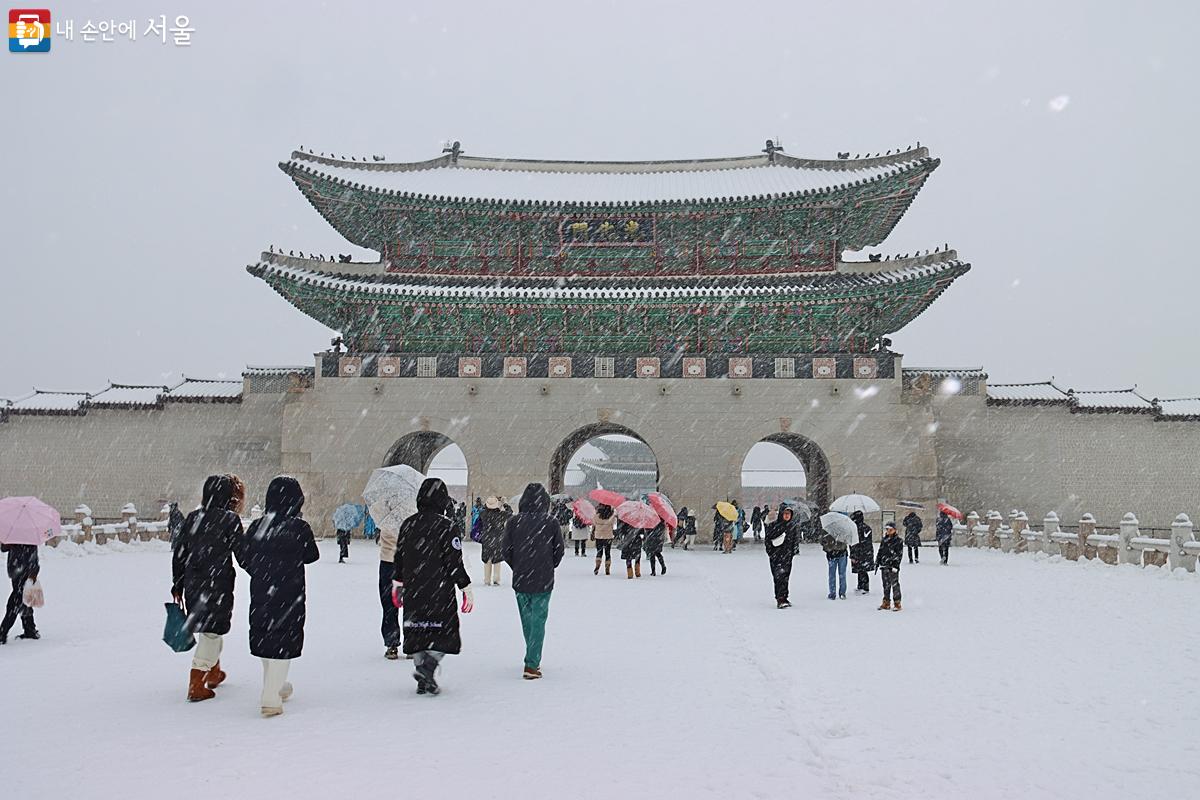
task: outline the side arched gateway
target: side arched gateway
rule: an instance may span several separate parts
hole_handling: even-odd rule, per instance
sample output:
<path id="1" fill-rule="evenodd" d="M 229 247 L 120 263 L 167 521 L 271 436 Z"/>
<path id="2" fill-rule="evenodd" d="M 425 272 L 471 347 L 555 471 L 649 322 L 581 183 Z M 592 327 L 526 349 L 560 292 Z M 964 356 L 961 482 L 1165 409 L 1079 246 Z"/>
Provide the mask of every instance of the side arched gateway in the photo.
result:
<path id="1" fill-rule="evenodd" d="M 416 431 L 403 436 L 389 449 L 382 465 L 383 467 L 405 464 L 421 472 L 426 473 L 435 455 L 455 442 L 447 436 L 436 431 Z"/>
<path id="2" fill-rule="evenodd" d="M 815 442 L 799 434 L 787 432 L 781 432 L 764 437 L 761 441 L 777 444 L 785 448 L 797 457 L 803 466 L 806 482 L 806 491 L 807 499 L 814 503 L 823 511 L 827 509 L 832 499 L 831 492 L 830 465 L 827 456 Z"/>
<path id="3" fill-rule="evenodd" d="M 653 484 L 650 488 L 657 488 L 660 475 L 657 459 L 652 450 L 642 437 L 631 429 L 617 423 L 605 422 L 598 422 L 578 428 L 562 440 L 552 454 L 549 467 L 549 485 L 552 493 L 563 493 L 566 488 L 566 472 L 571 459 L 584 445 L 597 438 L 608 436 L 626 437 L 644 445 L 654 463 L 652 469 L 648 465 L 640 466 L 634 470 L 639 474 L 645 471 L 649 483 Z M 636 477 L 636 475 L 613 476 L 612 480 Z M 596 467 L 602 471 L 603 467 Z"/>

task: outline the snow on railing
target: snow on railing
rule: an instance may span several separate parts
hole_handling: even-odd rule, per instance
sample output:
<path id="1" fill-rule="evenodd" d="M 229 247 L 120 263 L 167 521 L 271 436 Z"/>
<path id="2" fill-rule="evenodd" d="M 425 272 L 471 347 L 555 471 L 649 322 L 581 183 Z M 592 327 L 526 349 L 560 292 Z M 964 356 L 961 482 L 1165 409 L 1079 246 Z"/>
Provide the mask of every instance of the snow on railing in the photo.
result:
<path id="1" fill-rule="evenodd" d="M 1097 533 L 1097 521 L 1091 513 L 1082 514 L 1076 531 L 1062 531 L 1058 515 L 1052 511 L 1045 514 L 1041 531 L 1030 528 L 1028 516 L 1023 511 L 1013 510 L 1007 520 L 997 511 L 991 510 L 982 519 L 976 511 L 967 515 L 965 522 L 954 522 L 953 545 L 958 546 L 999 549 L 1004 552 L 1040 552 L 1070 560 L 1097 560 L 1111 564 L 1154 565 L 1196 571 L 1197 558 L 1200 554 L 1200 542 L 1196 538 L 1193 524 L 1187 514 L 1179 514 L 1173 522 L 1169 538 L 1142 536 L 1138 520 L 1133 513 L 1124 514 L 1116 533 Z"/>
<path id="2" fill-rule="evenodd" d="M 121 522 L 96 524 L 92 518 L 92 511 L 87 505 L 81 504 L 74 509 L 75 522 L 61 525 L 61 535 L 50 539 L 48 545 L 54 547 L 65 539 L 76 543 L 93 542 L 101 545 L 115 539 L 122 542 L 160 540 L 169 541 L 169 506 L 164 506 L 160 512 L 160 519 L 153 521 L 142 521 L 137 518 L 137 510 L 133 503 L 126 503 L 121 510 Z"/>

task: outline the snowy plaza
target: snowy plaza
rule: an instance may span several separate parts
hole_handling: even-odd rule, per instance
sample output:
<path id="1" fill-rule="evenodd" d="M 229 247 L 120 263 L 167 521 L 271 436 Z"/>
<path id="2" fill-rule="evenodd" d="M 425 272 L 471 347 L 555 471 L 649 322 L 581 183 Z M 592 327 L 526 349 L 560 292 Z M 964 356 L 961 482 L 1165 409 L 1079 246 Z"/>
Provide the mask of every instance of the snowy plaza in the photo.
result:
<path id="1" fill-rule="evenodd" d="M 520 626 L 509 584 L 476 590 L 476 610 L 463 618 L 464 653 L 444 661 L 443 694 L 432 700 L 412 694 L 411 662 L 379 658 L 374 547 L 357 541 L 345 566 L 329 541 L 309 574 L 309 624 L 305 653 L 291 668 L 296 693 L 280 719 L 262 720 L 257 712 L 261 666 L 245 649 L 246 602 L 239 596 L 222 663 L 230 676 L 214 701 L 186 705 L 180 659 L 158 641 L 162 607 L 146 600 L 166 594 L 170 557 L 163 543 L 65 547 L 43 559 L 56 588 L 38 620 L 52 635 L 37 643 L 12 642 L 0 654 L 7 687 L 11 729 L 56 731 L 9 741 L 4 761 L 22 766 L 5 778 L 13 797 L 111 797 L 160 797 L 164 786 L 192 787 L 214 797 L 359 795 L 403 783 L 405 794 L 505 797 L 552 798 L 754 797 L 907 798 L 1185 797 L 1200 777 L 1195 668 L 1200 650 L 1194 631 L 1198 576 L 957 547 L 943 568 L 927 547 L 921 565 L 904 565 L 905 613 L 876 612 L 878 594 L 826 601 L 824 557 L 816 546 L 803 547 L 793 570 L 793 610 L 772 607 L 767 563 L 761 548 L 743 547 L 732 555 L 667 550 L 667 577 L 593 576 L 590 559 L 565 555 L 550 610 L 543 681 L 521 682 Z M 467 557 L 478 582 L 478 547 L 468 546 Z"/>
<path id="2" fill-rule="evenodd" d="M 0 221 L 0 564 L 1 800 L 315 800 L 399 797 L 427 800 L 1172 800 L 1200 794 L 1200 389 L 1195 346 L 1200 277 L 1185 248 L 1200 210 L 1196 197 L 1200 3 L 1180 1 L 707 0 L 204 3 L 63 0 L 52 8 L 10 8 Z"/>

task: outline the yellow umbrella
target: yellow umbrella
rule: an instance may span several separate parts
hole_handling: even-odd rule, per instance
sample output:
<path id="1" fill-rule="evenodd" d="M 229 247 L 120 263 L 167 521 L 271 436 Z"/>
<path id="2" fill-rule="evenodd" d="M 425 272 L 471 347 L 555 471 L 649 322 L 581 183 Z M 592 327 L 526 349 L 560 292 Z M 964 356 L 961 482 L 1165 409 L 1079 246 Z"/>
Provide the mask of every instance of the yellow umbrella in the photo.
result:
<path id="1" fill-rule="evenodd" d="M 736 521 L 738 515 L 737 510 L 730 502 L 720 501 L 716 505 L 717 512 L 726 520 L 732 522 Z"/>

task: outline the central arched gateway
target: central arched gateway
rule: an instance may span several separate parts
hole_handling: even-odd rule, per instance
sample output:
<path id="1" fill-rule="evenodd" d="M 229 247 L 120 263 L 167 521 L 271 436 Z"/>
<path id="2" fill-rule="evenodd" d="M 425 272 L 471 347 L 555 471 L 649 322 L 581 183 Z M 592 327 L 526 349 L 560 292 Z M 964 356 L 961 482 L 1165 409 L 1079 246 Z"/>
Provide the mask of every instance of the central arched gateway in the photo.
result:
<path id="1" fill-rule="evenodd" d="M 817 505 L 822 512 L 827 510 L 832 499 L 831 492 L 831 471 L 828 458 L 815 442 L 799 434 L 788 432 L 780 432 L 764 437 L 761 441 L 770 442 L 784 447 L 796 456 L 803 466 L 807 485 L 806 492 L 808 500 Z"/>
<path id="2" fill-rule="evenodd" d="M 562 440 L 553 453 L 550 462 L 549 474 L 550 490 L 554 494 L 564 492 L 566 470 L 571 457 L 587 442 L 597 437 L 608 435 L 623 435 L 637 440 L 649 447 L 644 438 L 634 431 L 620 424 L 609 422 L 597 422 L 577 429 Z M 657 488 L 661 474 L 655 458 L 656 467 L 655 484 Z"/>
<path id="3" fill-rule="evenodd" d="M 427 472 L 431 461 L 436 454 L 455 442 L 447 436 L 435 431 L 416 431 L 401 437 L 389 450 L 382 465 L 384 467 L 404 464 L 412 467 L 423 474 Z"/>

